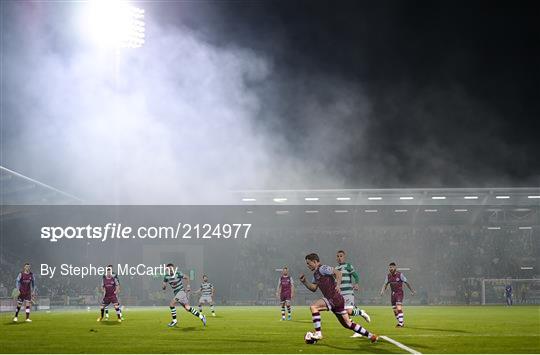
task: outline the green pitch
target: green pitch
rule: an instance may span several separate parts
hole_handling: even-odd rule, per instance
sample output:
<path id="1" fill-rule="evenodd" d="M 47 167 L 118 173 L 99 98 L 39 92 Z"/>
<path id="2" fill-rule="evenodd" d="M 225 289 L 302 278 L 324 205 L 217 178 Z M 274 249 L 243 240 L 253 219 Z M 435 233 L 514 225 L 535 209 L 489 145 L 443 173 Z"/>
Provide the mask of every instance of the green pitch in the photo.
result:
<path id="1" fill-rule="evenodd" d="M 350 338 L 352 332 L 341 327 L 333 315 L 327 312 L 322 313 L 323 340 L 314 345 L 304 344 L 303 339 L 305 333 L 312 330 L 311 316 L 307 306 L 294 307 L 293 321 L 280 321 L 280 309 L 276 307 L 217 307 L 217 317 L 208 317 L 208 323 L 205 328 L 197 318 L 179 308 L 179 326 L 172 328 L 167 327 L 170 317 L 168 307 L 132 309 L 124 311 L 125 321 L 118 324 L 113 310 L 109 321 L 96 322 L 98 312 L 96 308 L 91 311 L 72 311 L 32 312 L 33 323 L 21 322 L 25 314 L 21 312 L 18 323 L 11 323 L 12 314 L 2 313 L 0 325 L 0 352 L 5 353 L 298 353 L 405 353 L 399 347 L 382 340 L 373 345 L 366 338 Z M 389 306 L 381 307 L 365 307 L 373 321 L 366 326 L 370 331 L 387 336 L 421 353 L 540 353 L 540 308 L 536 306 L 443 307 L 405 307 L 406 328 L 396 329 L 393 314 Z"/>

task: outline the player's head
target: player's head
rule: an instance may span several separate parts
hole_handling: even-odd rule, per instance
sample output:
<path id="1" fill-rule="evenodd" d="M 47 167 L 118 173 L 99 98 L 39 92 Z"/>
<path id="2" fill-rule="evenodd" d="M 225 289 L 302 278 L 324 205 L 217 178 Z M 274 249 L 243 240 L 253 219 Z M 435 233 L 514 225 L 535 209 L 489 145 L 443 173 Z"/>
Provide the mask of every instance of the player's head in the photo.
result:
<path id="1" fill-rule="evenodd" d="M 284 267 L 283 267 L 282 271 L 282 275 L 284 276 L 288 276 L 288 267 L 286 266 Z"/>
<path id="2" fill-rule="evenodd" d="M 174 264 L 170 263 L 169 262 L 166 266 L 166 273 L 170 274 L 168 275 L 173 275 L 174 273 Z"/>
<path id="3" fill-rule="evenodd" d="M 23 271 L 27 273 L 30 272 L 31 267 L 30 263 L 25 263 L 23 266 Z"/>
<path id="4" fill-rule="evenodd" d="M 206 274 L 202 276 L 203 281 L 206 282 L 208 281 L 208 277 Z"/>
<path id="5" fill-rule="evenodd" d="M 341 250 L 339 250 L 336 255 L 336 259 L 338 263 L 344 263 L 345 261 L 346 255 L 345 251 Z"/>
<path id="6" fill-rule="evenodd" d="M 106 275 L 107 277 L 111 277 L 113 273 L 113 267 L 110 263 L 108 266 L 107 264 L 106 271 Z"/>
<path id="7" fill-rule="evenodd" d="M 391 262 L 389 265 L 388 269 L 390 273 L 395 273 L 397 269 L 396 263 L 395 262 Z"/>
<path id="8" fill-rule="evenodd" d="M 320 260 L 318 255 L 316 253 L 312 253 L 305 256 L 306 263 L 308 267 L 311 271 L 312 271 L 316 270 L 320 264 Z"/>

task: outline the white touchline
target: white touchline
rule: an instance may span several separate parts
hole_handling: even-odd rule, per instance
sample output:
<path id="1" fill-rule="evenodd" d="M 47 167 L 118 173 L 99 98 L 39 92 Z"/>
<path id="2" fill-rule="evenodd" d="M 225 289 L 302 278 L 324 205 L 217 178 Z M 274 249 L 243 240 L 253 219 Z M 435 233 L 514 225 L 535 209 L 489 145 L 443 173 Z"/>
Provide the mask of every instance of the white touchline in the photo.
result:
<path id="1" fill-rule="evenodd" d="M 379 337 L 389 342 L 406 351 L 412 354 L 421 354 L 421 353 L 409 347 L 408 347 L 401 343 L 386 336 L 381 336 Z"/>

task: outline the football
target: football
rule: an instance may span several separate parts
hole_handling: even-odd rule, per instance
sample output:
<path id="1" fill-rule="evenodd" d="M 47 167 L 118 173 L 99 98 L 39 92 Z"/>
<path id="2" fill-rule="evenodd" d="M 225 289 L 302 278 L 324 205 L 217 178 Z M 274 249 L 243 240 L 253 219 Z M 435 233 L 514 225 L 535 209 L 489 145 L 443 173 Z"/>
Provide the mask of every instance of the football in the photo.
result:
<path id="1" fill-rule="evenodd" d="M 307 332 L 305 335 L 304 339 L 306 344 L 314 344 L 318 341 L 312 337 L 313 333 L 311 332 Z"/>

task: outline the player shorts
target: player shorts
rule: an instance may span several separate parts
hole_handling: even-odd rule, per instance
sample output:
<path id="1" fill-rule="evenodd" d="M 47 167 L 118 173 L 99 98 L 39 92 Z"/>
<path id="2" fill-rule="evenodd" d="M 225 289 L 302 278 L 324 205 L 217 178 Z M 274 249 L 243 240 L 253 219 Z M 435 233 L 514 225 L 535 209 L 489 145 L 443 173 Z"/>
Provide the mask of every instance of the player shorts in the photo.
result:
<path id="1" fill-rule="evenodd" d="M 325 302 L 328 309 L 330 311 L 337 315 L 342 315 L 348 313 L 345 309 L 344 301 L 343 296 L 339 295 L 341 297 L 336 297 L 332 299 L 323 298 L 324 303 Z"/>
<path id="2" fill-rule="evenodd" d="M 213 302 L 212 296 L 210 295 L 202 295 L 199 300 L 199 304 L 206 303 L 212 304 Z"/>
<path id="3" fill-rule="evenodd" d="M 17 302 L 19 303 L 23 303 L 25 301 L 31 301 L 31 293 L 20 293 L 17 297 Z"/>
<path id="4" fill-rule="evenodd" d="M 112 295 L 114 296 L 108 296 L 103 298 L 102 303 L 103 306 L 106 306 L 112 303 L 113 304 L 119 304 L 118 299 L 116 295 Z"/>
<path id="5" fill-rule="evenodd" d="M 344 308 L 346 309 L 350 309 L 354 308 L 355 304 L 354 294 L 345 294 L 347 295 L 342 295 L 344 299 Z"/>
<path id="6" fill-rule="evenodd" d="M 175 300 L 180 303 L 180 304 L 185 305 L 189 304 L 189 301 L 187 295 L 185 291 L 180 291 L 175 294 L 174 299 Z"/>
<path id="7" fill-rule="evenodd" d="M 402 305 L 404 296 L 403 292 L 392 292 L 391 297 L 391 302 L 392 306 L 401 305 Z"/>
<path id="8" fill-rule="evenodd" d="M 281 293 L 280 296 L 280 302 L 285 302 L 289 301 L 290 303 L 291 297 L 291 293 L 289 292 L 285 293 Z"/>

